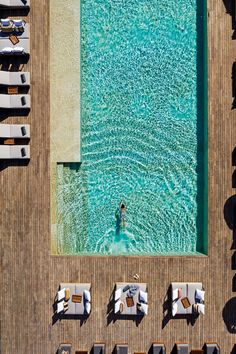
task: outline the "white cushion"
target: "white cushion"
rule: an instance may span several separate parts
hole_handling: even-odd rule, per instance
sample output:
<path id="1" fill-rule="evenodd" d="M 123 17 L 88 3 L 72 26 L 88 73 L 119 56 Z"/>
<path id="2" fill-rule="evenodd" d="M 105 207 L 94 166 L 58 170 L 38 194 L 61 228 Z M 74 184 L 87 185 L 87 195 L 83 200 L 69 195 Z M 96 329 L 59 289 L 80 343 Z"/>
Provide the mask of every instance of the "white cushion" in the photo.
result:
<path id="1" fill-rule="evenodd" d="M 63 311 L 64 311 L 64 302 L 62 301 L 60 302 L 58 302 L 57 305 L 57 313 L 59 313 Z"/>
<path id="2" fill-rule="evenodd" d="M 196 299 L 200 301 L 204 301 L 204 299 L 205 291 L 198 289 L 196 289 L 195 296 Z"/>
<path id="3" fill-rule="evenodd" d="M 22 47 L 14 47 L 13 49 L 12 47 L 12 52 L 19 53 L 17 52 L 21 53 L 19 52 L 24 52 L 24 48 Z"/>
<path id="4" fill-rule="evenodd" d="M 172 316 L 175 316 L 176 315 L 178 310 L 178 306 L 177 302 L 173 302 L 172 305 Z"/>
<path id="5" fill-rule="evenodd" d="M 85 310 L 87 314 L 90 314 L 91 310 L 91 303 L 87 301 L 85 304 Z"/>
<path id="6" fill-rule="evenodd" d="M 91 300 L 91 294 L 89 290 L 85 290 L 83 291 L 84 297 L 84 299 L 88 302 L 92 301 Z"/>
<path id="7" fill-rule="evenodd" d="M 205 315 L 205 305 L 203 304 L 198 304 L 198 313 L 201 314 Z"/>
<path id="8" fill-rule="evenodd" d="M 120 288 L 116 290 L 115 293 L 114 297 L 115 301 L 119 300 L 121 296 L 122 289 Z"/>
<path id="9" fill-rule="evenodd" d="M 144 303 L 141 303 L 140 308 L 139 306 L 139 311 L 140 311 L 146 315 L 148 314 L 148 305 Z"/>
<path id="10" fill-rule="evenodd" d="M 174 289 L 172 292 L 172 300 L 174 301 L 178 299 L 178 289 Z"/>
<path id="11" fill-rule="evenodd" d="M 121 301 L 120 300 L 116 302 L 115 301 L 114 312 L 115 314 L 119 312 L 120 311 L 120 307 Z"/>
<path id="12" fill-rule="evenodd" d="M 1 19 L 1 21 L 2 25 L 7 26 L 9 26 L 11 22 L 10 21 L 9 19 Z"/>
<path id="13" fill-rule="evenodd" d="M 2 52 L 5 53 L 11 53 L 13 50 L 14 49 L 10 47 L 6 47 L 2 49 Z"/>
<path id="14" fill-rule="evenodd" d="M 13 20 L 14 24 L 17 26 L 23 26 L 23 21 L 21 20 Z"/>
<path id="15" fill-rule="evenodd" d="M 139 301 L 145 303 L 149 302 L 148 301 L 148 296 L 147 292 L 140 290 L 139 295 Z"/>
<path id="16" fill-rule="evenodd" d="M 65 298 L 65 290 L 67 289 L 64 288 L 60 290 L 59 290 L 57 294 L 57 301 L 59 301 Z"/>

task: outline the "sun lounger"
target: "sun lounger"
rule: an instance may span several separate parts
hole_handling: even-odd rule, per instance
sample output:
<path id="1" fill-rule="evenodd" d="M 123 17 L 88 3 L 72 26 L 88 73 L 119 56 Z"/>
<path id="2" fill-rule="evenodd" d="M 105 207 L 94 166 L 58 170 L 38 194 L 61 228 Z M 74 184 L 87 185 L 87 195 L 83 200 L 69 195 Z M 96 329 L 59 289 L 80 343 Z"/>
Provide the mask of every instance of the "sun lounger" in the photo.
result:
<path id="1" fill-rule="evenodd" d="M 12 34 L 16 35 L 20 41 L 20 39 L 28 39 L 30 36 L 29 24 L 24 22 L 25 21 L 21 21 L 23 25 L 24 26 L 18 27 L 14 25 L 14 20 L 10 20 L 12 23 L 12 25 L 8 26 L 0 26 L 0 41 L 4 40 L 3 39 L 7 40 L 8 43 L 7 46 L 12 44 L 9 38 L 9 35 Z M 15 21 L 17 23 L 18 23 L 16 19 Z"/>
<path id="2" fill-rule="evenodd" d="M 30 50 L 30 40 L 25 38 L 19 38 L 19 43 L 16 44 L 18 45 L 13 45 L 9 39 L 10 38 L 4 38 L 0 39 L 0 54 L 3 55 L 18 55 L 29 54 Z"/>
<path id="3" fill-rule="evenodd" d="M 23 125 L 21 124 L 0 124 L 0 138 L 30 138 L 30 125 L 28 124 Z"/>
<path id="4" fill-rule="evenodd" d="M 0 0 L 0 7 L 7 7 L 16 8 L 23 7 L 23 8 L 31 6 L 30 5 L 30 0 Z"/>
<path id="5" fill-rule="evenodd" d="M 218 344 L 214 343 L 205 343 L 204 349 L 204 353 L 207 354 L 220 354 L 220 346 L 219 348 Z"/>
<path id="6" fill-rule="evenodd" d="M 28 145 L 0 145 L 0 159 L 29 159 L 30 157 L 30 146 Z"/>
<path id="7" fill-rule="evenodd" d="M 196 298 L 196 291 L 201 291 L 202 293 L 202 283 L 192 283 L 188 282 L 190 283 L 172 283 L 171 285 L 172 301 L 172 316 L 189 314 L 190 315 L 194 313 L 195 306 L 196 304 L 199 308 L 200 313 L 204 312 L 205 306 L 203 303 L 199 304 Z"/>
<path id="8" fill-rule="evenodd" d="M 152 354 L 166 354 L 166 352 L 165 345 L 161 343 L 153 343 L 152 346 Z"/>
<path id="9" fill-rule="evenodd" d="M 178 354 L 189 354 L 189 345 L 186 343 L 182 344 L 178 343 L 180 344 L 176 344 L 176 350 Z"/>
<path id="10" fill-rule="evenodd" d="M 95 343 L 93 346 L 93 351 L 92 349 L 93 354 L 105 354 L 105 344 L 103 343 Z"/>
<path id="11" fill-rule="evenodd" d="M 136 283 L 130 284 L 132 283 L 116 283 L 115 289 L 114 300 L 114 313 L 119 316 L 127 315 L 136 316 L 140 316 L 147 315 L 148 311 L 148 306 L 147 301 L 148 297 L 147 290 L 147 283 Z"/>
<path id="12" fill-rule="evenodd" d="M 64 289 L 68 289 L 69 294 L 68 296 L 68 300 L 66 301 L 68 305 L 68 308 L 64 313 L 65 316 L 70 315 L 78 315 L 87 316 L 90 314 L 91 310 L 91 292 L 90 294 L 91 284 L 89 283 L 61 283 L 60 286 L 60 290 Z M 80 297 L 80 298 L 77 302 L 72 300 L 76 297 Z"/>
<path id="13" fill-rule="evenodd" d="M 0 71 L 0 85 L 4 85 L 11 86 L 11 85 L 16 86 L 29 86 L 30 84 L 30 73 L 28 72 L 16 72 L 4 71 Z"/>
<path id="14" fill-rule="evenodd" d="M 72 354 L 72 345 L 70 344 L 61 344 L 58 349 L 57 354 L 62 354 L 66 352 L 66 353 L 71 354 Z"/>
<path id="15" fill-rule="evenodd" d="M 0 108 L 11 109 L 29 109 L 30 107 L 30 95 L 26 94 L 27 95 L 14 95 L 0 94 Z"/>
<path id="16" fill-rule="evenodd" d="M 128 345 L 126 344 L 117 344 L 116 347 L 116 354 L 128 354 Z"/>

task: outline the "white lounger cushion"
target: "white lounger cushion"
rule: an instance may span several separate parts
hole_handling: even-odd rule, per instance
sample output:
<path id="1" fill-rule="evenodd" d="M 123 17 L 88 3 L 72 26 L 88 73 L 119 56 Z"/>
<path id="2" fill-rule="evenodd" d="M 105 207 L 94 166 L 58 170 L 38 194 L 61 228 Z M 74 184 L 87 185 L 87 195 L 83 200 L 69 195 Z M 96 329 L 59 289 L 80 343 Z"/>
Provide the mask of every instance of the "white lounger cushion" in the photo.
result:
<path id="1" fill-rule="evenodd" d="M 115 314 L 119 312 L 120 310 L 121 301 L 120 300 L 115 303 L 114 312 Z"/>
<path id="2" fill-rule="evenodd" d="M 30 146 L 28 145 L 0 145 L 0 159 L 29 159 L 30 157 Z M 24 155 L 23 156 L 23 151 L 26 154 Z"/>
<path id="3" fill-rule="evenodd" d="M 195 298 L 200 301 L 204 301 L 205 291 L 198 289 L 196 289 Z"/>
<path id="4" fill-rule="evenodd" d="M 57 305 L 57 313 L 63 312 L 64 310 L 64 302 L 62 301 L 60 302 L 58 302 Z"/>
<path id="5" fill-rule="evenodd" d="M 64 288 L 60 290 L 59 290 L 57 294 L 57 301 L 60 301 L 65 298 L 65 290 L 67 289 Z"/>
<path id="6" fill-rule="evenodd" d="M 28 124 L 22 125 L 24 124 L 0 124 L 0 138 L 29 138 L 30 136 L 30 125 Z"/>
<path id="7" fill-rule="evenodd" d="M 5 47 L 0 51 L 5 54 L 9 54 L 12 53 L 12 47 Z"/>
<path id="8" fill-rule="evenodd" d="M 87 314 L 90 314 L 91 310 L 91 303 L 87 301 L 85 304 L 85 310 Z"/>
<path id="9" fill-rule="evenodd" d="M 177 314 L 178 310 L 178 306 L 177 302 L 173 302 L 172 305 L 172 315 L 173 317 Z"/>
<path id="10" fill-rule="evenodd" d="M 142 302 L 139 308 L 139 311 L 145 314 L 146 316 L 148 313 L 148 305 L 143 303 Z"/>
<path id="11" fill-rule="evenodd" d="M 29 7 L 30 5 L 30 0 L 24 0 L 26 1 L 18 0 L 0 0 L 0 6 L 15 7 Z"/>
<path id="12" fill-rule="evenodd" d="M 91 300 L 91 295 L 89 290 L 85 290 L 83 291 L 84 295 L 84 298 L 86 302 L 90 302 Z"/>
<path id="13" fill-rule="evenodd" d="M 20 108 L 24 109 L 25 108 L 30 108 L 30 96 L 29 94 L 21 95 L 14 95 L 0 94 L 0 107 L 3 108 L 9 109 Z M 24 103 L 23 101 L 25 101 L 25 105 Z"/>
<path id="14" fill-rule="evenodd" d="M 115 293 L 115 298 L 114 296 L 115 301 L 119 300 L 121 296 L 122 290 L 121 288 L 120 288 L 116 290 Z"/>
<path id="15" fill-rule="evenodd" d="M 198 313 L 201 314 L 205 315 L 205 305 L 203 304 L 199 304 L 197 305 L 198 307 Z"/>
<path id="16" fill-rule="evenodd" d="M 177 288 L 173 290 L 172 293 L 172 301 L 174 301 L 178 299 L 179 298 L 178 295 L 178 291 L 179 291 Z"/>
<path id="17" fill-rule="evenodd" d="M 141 291 L 143 290 L 140 290 L 139 295 L 139 301 L 145 303 L 149 302 L 148 301 L 148 296 L 147 292 Z"/>
<path id="18" fill-rule="evenodd" d="M 21 19 L 15 20 L 17 19 L 13 19 L 13 24 L 14 22 L 15 26 L 19 27 L 23 27 L 25 24 L 25 22 Z"/>
<path id="19" fill-rule="evenodd" d="M 4 19 L 1 19 L 1 24 L 4 26 L 10 26 L 11 22 L 12 21 L 8 18 Z"/>
<path id="20" fill-rule="evenodd" d="M 28 72 L 16 72 L 4 71 L 0 71 L 0 85 L 4 85 L 11 86 L 9 85 L 25 86 L 29 86 L 30 84 L 30 73 Z"/>

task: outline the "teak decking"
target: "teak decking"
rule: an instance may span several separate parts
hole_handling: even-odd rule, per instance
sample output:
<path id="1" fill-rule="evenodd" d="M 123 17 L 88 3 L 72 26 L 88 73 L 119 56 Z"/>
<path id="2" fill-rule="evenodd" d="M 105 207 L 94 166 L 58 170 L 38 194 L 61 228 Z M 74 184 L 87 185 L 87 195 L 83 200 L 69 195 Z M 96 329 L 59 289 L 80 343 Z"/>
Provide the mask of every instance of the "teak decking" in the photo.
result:
<path id="1" fill-rule="evenodd" d="M 192 349 L 200 349 L 205 341 L 217 342 L 220 346 L 223 354 L 230 354 L 236 341 L 236 296 L 232 289 L 235 272 L 232 268 L 232 256 L 234 252 L 233 235 L 227 224 L 232 227 L 233 210 L 229 198 L 235 194 L 232 184 L 232 155 L 236 142 L 236 117 L 232 105 L 232 67 L 236 53 L 236 43 L 232 38 L 232 18 L 226 11 L 226 6 L 230 1 L 208 0 L 208 9 L 209 115 L 209 256 L 200 258 L 196 257 L 64 257 L 50 256 L 49 146 L 49 0 L 31 0 L 31 9 L 29 15 L 31 27 L 31 57 L 24 70 L 31 70 L 31 85 L 32 107 L 28 118 L 6 118 L 4 122 L 31 123 L 31 159 L 28 166 L 0 163 L 0 207 L 1 261 L 1 305 L 0 350 L 1 354 L 33 354 L 54 353 L 61 342 L 71 342 L 74 350 L 90 350 L 92 343 L 98 341 L 107 343 L 107 354 L 111 352 L 116 343 L 128 343 L 130 352 L 147 352 L 152 342 L 157 340 L 165 343 L 168 353 L 172 349 L 175 342 L 189 342 Z M 130 274 L 139 273 L 141 282 L 147 283 L 149 295 L 149 314 L 138 324 L 129 320 L 118 320 L 114 324 L 112 315 L 107 314 L 109 299 L 116 282 L 131 281 Z M 170 319 L 162 314 L 166 306 L 165 296 L 171 281 L 198 281 L 203 283 L 206 291 L 206 315 L 198 318 L 195 324 L 187 323 L 186 319 Z M 92 312 L 86 323 L 82 323 L 78 320 L 61 320 L 52 325 L 53 301 L 60 282 L 92 282 Z M 0 16 L 5 17 L 5 10 Z"/>

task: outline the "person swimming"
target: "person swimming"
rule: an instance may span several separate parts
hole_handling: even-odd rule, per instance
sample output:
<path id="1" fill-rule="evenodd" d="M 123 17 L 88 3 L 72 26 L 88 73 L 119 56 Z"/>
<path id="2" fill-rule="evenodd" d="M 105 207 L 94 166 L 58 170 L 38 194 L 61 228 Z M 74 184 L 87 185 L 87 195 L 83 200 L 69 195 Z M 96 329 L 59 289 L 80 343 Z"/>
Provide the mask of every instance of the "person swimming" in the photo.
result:
<path id="1" fill-rule="evenodd" d="M 126 218 L 125 220 L 126 212 L 126 206 L 122 203 L 120 203 L 120 221 L 123 229 L 124 227 L 125 229 Z"/>

